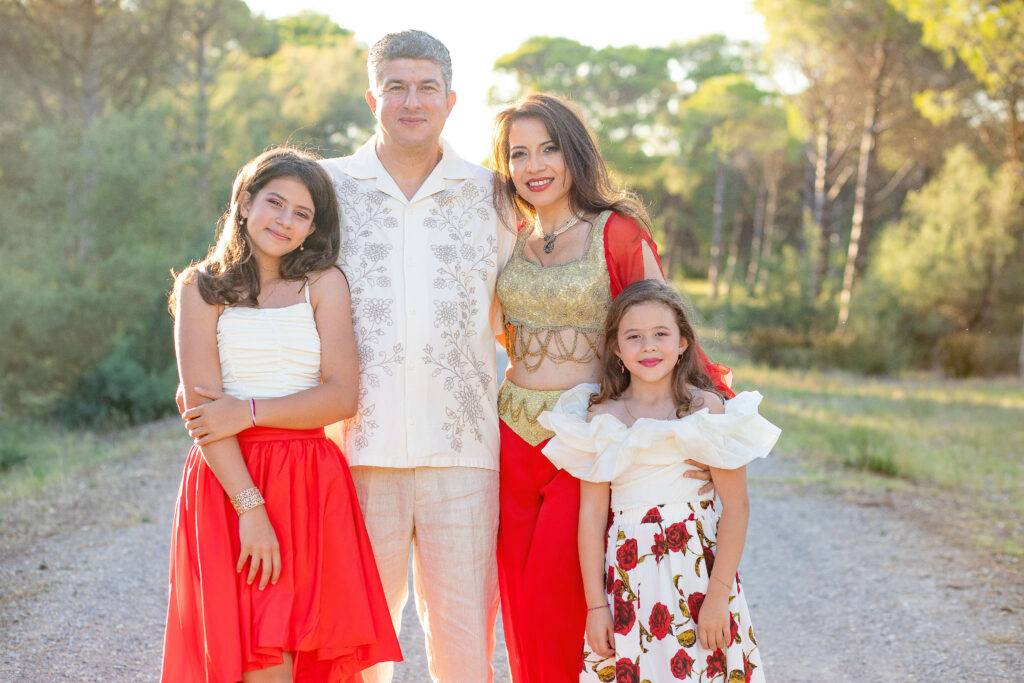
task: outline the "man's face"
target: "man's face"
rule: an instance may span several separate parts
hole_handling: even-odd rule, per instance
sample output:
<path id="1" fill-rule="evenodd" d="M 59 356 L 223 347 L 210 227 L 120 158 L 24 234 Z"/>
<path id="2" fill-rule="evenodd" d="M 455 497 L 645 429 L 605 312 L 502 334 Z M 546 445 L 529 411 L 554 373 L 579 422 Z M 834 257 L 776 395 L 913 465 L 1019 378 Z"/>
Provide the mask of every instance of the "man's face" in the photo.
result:
<path id="1" fill-rule="evenodd" d="M 366 99 L 377 120 L 385 143 L 408 149 L 437 146 L 445 122 L 455 103 L 455 92 L 446 90 L 440 66 L 432 61 L 417 59 L 397 59 L 383 62 L 380 82 L 376 87 L 367 91 Z"/>

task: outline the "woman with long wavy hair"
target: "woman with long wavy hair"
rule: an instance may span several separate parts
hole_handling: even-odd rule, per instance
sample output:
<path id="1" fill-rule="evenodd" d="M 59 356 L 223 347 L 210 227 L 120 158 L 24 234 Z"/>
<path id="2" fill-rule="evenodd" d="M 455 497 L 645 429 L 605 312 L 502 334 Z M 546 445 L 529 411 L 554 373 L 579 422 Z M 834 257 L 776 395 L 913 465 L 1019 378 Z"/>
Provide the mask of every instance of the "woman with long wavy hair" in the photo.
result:
<path id="1" fill-rule="evenodd" d="M 499 396 L 501 446 L 500 487 L 499 576 L 505 637 L 513 680 L 518 683 L 579 681 L 587 612 L 577 549 L 579 481 L 550 463 L 540 450 L 552 434 L 536 421 L 539 413 L 551 409 L 566 389 L 601 378 L 603 325 L 611 300 L 628 285 L 640 279 L 663 279 L 648 215 L 637 195 L 614 187 L 593 136 L 577 111 L 562 98 L 536 92 L 500 112 L 496 117 L 492 151 L 496 178 L 495 196 L 499 206 L 521 218 L 515 250 L 497 282 L 497 294 L 505 315 L 505 343 L 510 363 Z M 720 390 L 729 395 L 727 367 L 710 364 L 702 353 L 699 357 Z"/>

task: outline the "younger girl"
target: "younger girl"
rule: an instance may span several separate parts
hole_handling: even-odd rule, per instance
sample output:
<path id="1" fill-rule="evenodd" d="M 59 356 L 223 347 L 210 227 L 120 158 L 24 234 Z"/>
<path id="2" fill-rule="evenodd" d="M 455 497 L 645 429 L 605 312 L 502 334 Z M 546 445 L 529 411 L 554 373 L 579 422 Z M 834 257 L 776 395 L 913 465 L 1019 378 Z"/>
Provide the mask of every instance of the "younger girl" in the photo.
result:
<path id="1" fill-rule="evenodd" d="M 177 278 L 172 299 L 177 359 L 193 446 L 186 461 L 173 524 L 170 567 L 170 591 L 162 673 L 164 682 L 349 681 L 375 662 L 401 659 L 400 653 L 347 466 L 336 446 L 325 438 L 322 426 L 355 414 L 358 372 L 347 283 L 334 267 L 340 244 L 337 203 L 331 182 L 314 158 L 294 149 L 278 148 L 259 155 L 239 170 L 217 244 L 205 260 L 186 269 Z"/>
<path id="2" fill-rule="evenodd" d="M 744 464 L 769 453 L 781 431 L 756 413 L 761 397 L 757 392 L 743 392 L 725 404 L 694 354 L 696 339 L 678 295 L 662 281 L 644 280 L 628 286 L 612 304 L 607 315 L 602 385 L 582 384 L 564 393 L 552 411 L 542 414 L 539 421 L 556 434 L 542 451 L 556 465 L 582 480 L 579 526 L 579 553 L 588 608 L 586 636 L 593 655 L 587 655 L 581 680 L 652 681 L 764 680 L 747 608 L 736 573 L 745 539 L 748 509 Z M 699 495 L 700 481 L 684 477 L 688 458 L 710 466 L 716 497 Z M 612 514 L 609 527 L 609 494 Z"/>

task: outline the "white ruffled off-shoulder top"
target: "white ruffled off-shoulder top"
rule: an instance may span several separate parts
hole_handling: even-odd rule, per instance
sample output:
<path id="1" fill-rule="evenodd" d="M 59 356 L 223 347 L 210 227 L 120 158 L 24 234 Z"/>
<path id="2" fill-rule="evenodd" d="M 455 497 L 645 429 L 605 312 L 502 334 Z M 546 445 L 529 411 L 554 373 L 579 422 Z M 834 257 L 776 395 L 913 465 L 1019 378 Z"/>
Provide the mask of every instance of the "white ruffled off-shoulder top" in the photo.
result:
<path id="1" fill-rule="evenodd" d="M 599 391 L 599 385 L 587 382 L 564 392 L 552 410 L 541 413 L 537 421 L 555 434 L 542 449 L 546 457 L 557 467 L 584 481 L 611 483 L 611 507 L 616 510 L 696 500 L 703 481 L 682 476 L 694 467 L 684 462 L 687 458 L 719 469 L 736 469 L 755 459 L 768 456 L 782 431 L 757 412 L 763 396 L 755 391 L 743 392 L 725 402 L 724 414 L 712 414 L 705 408 L 675 420 L 638 419 L 630 428 L 610 414 L 595 415 L 589 423 L 586 419 L 590 395 Z"/>

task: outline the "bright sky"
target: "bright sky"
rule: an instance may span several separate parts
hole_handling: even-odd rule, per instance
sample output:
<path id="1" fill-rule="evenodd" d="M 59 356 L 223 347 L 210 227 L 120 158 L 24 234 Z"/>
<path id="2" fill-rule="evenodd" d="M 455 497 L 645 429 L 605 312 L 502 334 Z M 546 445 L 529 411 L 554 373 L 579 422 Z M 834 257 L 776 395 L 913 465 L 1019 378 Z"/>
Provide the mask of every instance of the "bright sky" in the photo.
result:
<path id="1" fill-rule="evenodd" d="M 682 42 L 707 34 L 722 33 L 733 39 L 763 41 L 767 38 L 761 16 L 752 8 L 752 0 L 602 0 L 550 0 L 523 4 L 482 0 L 398 0 L 341 2 L 337 0 L 246 0 L 252 11 L 274 18 L 309 9 L 329 15 L 338 25 L 354 31 L 358 41 L 370 45 L 386 33 L 412 28 L 427 31 L 448 46 L 453 62 L 453 86 L 458 100 L 443 133 L 465 159 L 480 162 L 487 156 L 493 109 L 486 104 L 487 93 L 496 80 L 491 68 L 499 56 L 515 51 L 524 40 L 536 35 L 563 36 L 597 48 L 614 45 L 664 46 L 673 41 Z"/>

